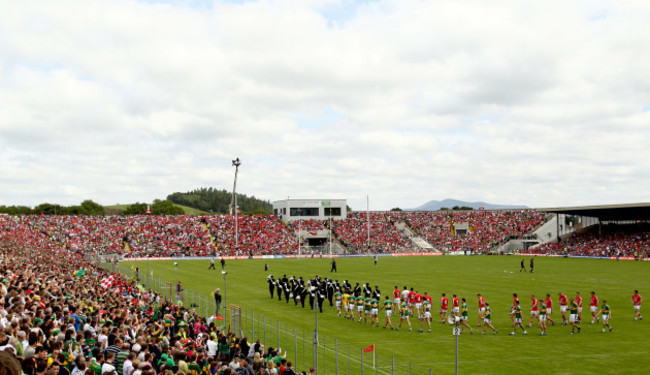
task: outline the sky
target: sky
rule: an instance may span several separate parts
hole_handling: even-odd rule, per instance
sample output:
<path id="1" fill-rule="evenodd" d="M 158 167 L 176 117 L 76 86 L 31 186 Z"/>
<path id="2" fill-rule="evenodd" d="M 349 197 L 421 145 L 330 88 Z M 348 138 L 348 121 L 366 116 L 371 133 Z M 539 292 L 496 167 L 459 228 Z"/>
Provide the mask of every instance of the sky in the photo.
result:
<path id="1" fill-rule="evenodd" d="M 0 205 L 77 204 L 88 198 L 105 205 L 154 201 L 171 193 L 209 187 L 232 190 L 235 156 L 240 158 L 237 192 L 273 201 L 290 198 L 345 198 L 353 209 L 365 209 L 367 196 L 372 210 L 416 207 L 430 200 L 454 199 L 542 207 L 643 202 L 650 200 L 650 1 L 568 1 L 286 0 L 233 1 L 37 0 L 33 1 L 0 1 Z"/>

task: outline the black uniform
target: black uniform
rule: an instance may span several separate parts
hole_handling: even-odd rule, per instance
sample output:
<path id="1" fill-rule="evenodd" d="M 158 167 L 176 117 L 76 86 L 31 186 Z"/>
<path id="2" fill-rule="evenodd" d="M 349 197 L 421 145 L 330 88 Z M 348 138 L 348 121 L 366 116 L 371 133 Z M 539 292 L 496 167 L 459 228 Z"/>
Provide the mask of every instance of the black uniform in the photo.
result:
<path id="1" fill-rule="evenodd" d="M 280 279 L 276 281 L 276 290 L 279 302 L 280 301 L 282 300 L 282 293 L 283 289 L 281 280 Z"/>
<path id="2" fill-rule="evenodd" d="M 531 258 L 530 261 L 530 271 L 531 273 L 534 272 L 534 258 Z"/>
<path id="3" fill-rule="evenodd" d="M 334 259 L 332 259 L 331 266 L 331 271 L 329 272 L 337 272 L 336 260 Z"/>
<path id="4" fill-rule="evenodd" d="M 270 297 L 273 298 L 274 296 L 275 285 L 275 281 L 272 275 L 271 277 L 267 279 L 269 286 Z"/>
<path id="5" fill-rule="evenodd" d="M 526 271 L 524 263 L 524 259 L 522 259 L 520 264 L 521 264 L 520 272 L 524 271 L 524 272 Z"/>
<path id="6" fill-rule="evenodd" d="M 334 306 L 333 305 L 334 285 L 331 280 L 328 280 L 326 284 L 327 298 L 329 302 L 330 306 Z"/>

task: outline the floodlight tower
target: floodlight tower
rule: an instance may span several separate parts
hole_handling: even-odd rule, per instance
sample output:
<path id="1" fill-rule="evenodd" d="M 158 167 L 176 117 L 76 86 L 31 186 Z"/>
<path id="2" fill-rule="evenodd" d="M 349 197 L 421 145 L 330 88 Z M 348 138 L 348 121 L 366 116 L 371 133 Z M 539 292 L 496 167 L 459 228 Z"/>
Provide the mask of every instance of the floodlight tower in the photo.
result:
<path id="1" fill-rule="evenodd" d="M 232 216 L 234 208 L 235 220 L 235 251 L 237 251 L 238 245 L 238 211 L 236 191 L 236 185 L 237 181 L 238 169 L 241 164 L 240 160 L 238 157 L 232 161 L 232 166 L 235 166 L 236 169 L 235 172 L 234 180 L 232 197 L 230 207 L 230 213 Z"/>

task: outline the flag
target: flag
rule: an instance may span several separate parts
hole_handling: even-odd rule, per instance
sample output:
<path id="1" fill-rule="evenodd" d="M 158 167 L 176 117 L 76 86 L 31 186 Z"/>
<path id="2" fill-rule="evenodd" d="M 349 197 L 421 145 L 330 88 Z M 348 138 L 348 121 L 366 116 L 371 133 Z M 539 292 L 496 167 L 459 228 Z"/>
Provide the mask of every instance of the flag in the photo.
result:
<path id="1" fill-rule="evenodd" d="M 84 275 L 88 272 L 84 269 L 81 269 L 77 271 L 73 274 L 79 277 L 85 276 Z"/>
<path id="2" fill-rule="evenodd" d="M 375 345 L 373 344 L 363 350 L 365 352 L 374 352 L 375 349 Z"/>
<path id="3" fill-rule="evenodd" d="M 101 287 L 104 289 L 106 289 L 112 286 L 114 281 L 114 279 L 113 275 L 109 275 L 111 276 L 106 277 L 101 280 Z"/>

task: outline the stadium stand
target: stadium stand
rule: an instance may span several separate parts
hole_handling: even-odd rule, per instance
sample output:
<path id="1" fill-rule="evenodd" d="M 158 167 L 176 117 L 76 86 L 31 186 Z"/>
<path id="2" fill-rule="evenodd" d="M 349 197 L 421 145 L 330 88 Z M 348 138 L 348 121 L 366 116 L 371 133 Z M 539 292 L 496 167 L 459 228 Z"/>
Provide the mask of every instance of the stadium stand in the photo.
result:
<path id="1" fill-rule="evenodd" d="M 416 250 L 416 246 L 403 234 L 396 229 L 391 214 L 383 212 L 370 212 L 370 246 L 372 251 L 382 253 L 401 251 L 411 251 Z M 359 253 L 367 250 L 368 240 L 368 215 L 364 212 L 350 212 L 346 219 L 333 222 L 333 230 L 337 237 L 347 248 L 349 253 Z"/>
<path id="2" fill-rule="evenodd" d="M 273 215 L 262 215 L 238 216 L 237 220 L 238 232 L 238 237 L 236 242 L 235 227 L 235 215 L 215 215 L 204 217 L 211 233 L 217 242 L 218 252 L 229 255 L 254 253 L 252 254 L 293 254 L 297 252 L 298 245 L 296 239 L 285 224 Z"/>
<path id="3" fill-rule="evenodd" d="M 46 235 L 18 218 L 0 215 L 0 254 L 3 260 L 0 266 L 0 324 L 2 331 L 0 338 L 3 373 L 10 375 L 71 374 L 153 375 L 164 374 L 222 375 L 239 373 L 270 374 L 268 370 L 284 358 L 273 348 L 264 349 L 259 340 L 250 342 L 245 338 L 223 332 L 212 322 L 181 306 L 173 305 L 154 292 L 140 289 L 134 284 L 89 263 L 74 249 L 67 248 L 53 241 Z"/>

